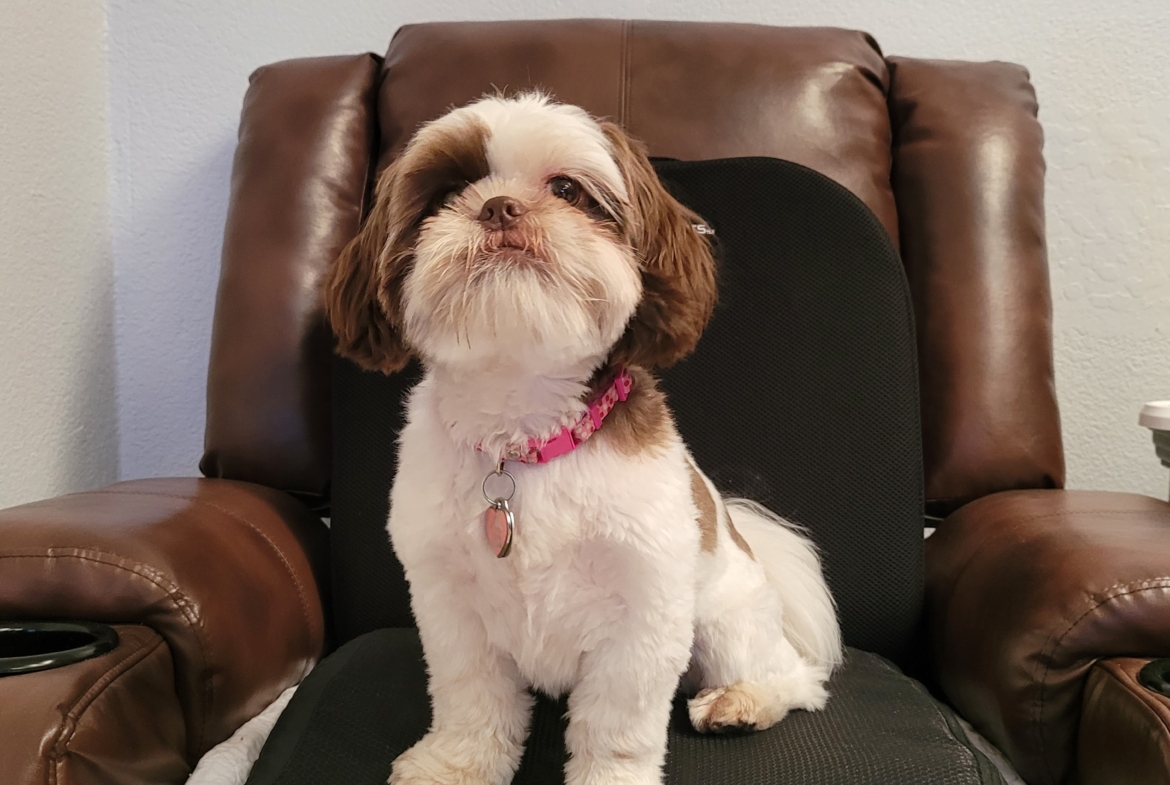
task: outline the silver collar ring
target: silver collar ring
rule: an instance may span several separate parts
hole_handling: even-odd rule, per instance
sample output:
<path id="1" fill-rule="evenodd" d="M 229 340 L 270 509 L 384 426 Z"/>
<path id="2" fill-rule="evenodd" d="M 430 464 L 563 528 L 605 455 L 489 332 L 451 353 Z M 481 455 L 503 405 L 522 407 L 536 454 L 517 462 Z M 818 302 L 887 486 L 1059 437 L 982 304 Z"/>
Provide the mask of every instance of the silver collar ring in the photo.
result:
<path id="1" fill-rule="evenodd" d="M 508 471 L 504 469 L 501 462 L 494 471 L 490 473 L 485 477 L 481 486 L 481 491 L 486 501 L 490 504 L 509 501 L 514 497 L 516 490 L 516 483 L 515 479 Z M 487 490 L 487 484 L 492 478 L 505 477 L 512 484 L 506 496 L 498 496 L 494 497 L 490 495 Z"/>

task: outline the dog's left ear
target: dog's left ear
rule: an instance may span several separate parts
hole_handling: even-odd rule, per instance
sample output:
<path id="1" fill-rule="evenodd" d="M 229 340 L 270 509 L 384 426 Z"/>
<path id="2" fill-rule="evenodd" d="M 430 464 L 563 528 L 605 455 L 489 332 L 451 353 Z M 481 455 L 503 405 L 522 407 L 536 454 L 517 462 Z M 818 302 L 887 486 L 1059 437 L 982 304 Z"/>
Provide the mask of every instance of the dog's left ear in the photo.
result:
<path id="1" fill-rule="evenodd" d="M 716 266 L 707 237 L 698 230 L 704 220 L 673 198 L 662 185 L 649 160 L 644 145 L 628 136 L 618 125 L 602 121 L 601 126 L 610 143 L 629 192 L 630 210 L 624 228 L 628 240 L 638 256 L 643 284 L 642 299 L 624 334 L 615 347 L 613 359 L 619 362 L 646 367 L 665 367 L 673 364 L 693 351 L 712 314 L 716 301 Z"/>
<path id="2" fill-rule="evenodd" d="M 403 279 L 411 259 L 402 228 L 394 225 L 393 193 L 396 185 L 398 166 L 396 162 L 382 172 L 376 185 L 373 206 L 359 232 L 341 252 L 322 279 L 322 296 L 325 312 L 337 341 L 336 351 L 366 370 L 375 370 L 386 374 L 400 370 L 410 359 L 411 353 L 402 337 L 400 293 Z"/>

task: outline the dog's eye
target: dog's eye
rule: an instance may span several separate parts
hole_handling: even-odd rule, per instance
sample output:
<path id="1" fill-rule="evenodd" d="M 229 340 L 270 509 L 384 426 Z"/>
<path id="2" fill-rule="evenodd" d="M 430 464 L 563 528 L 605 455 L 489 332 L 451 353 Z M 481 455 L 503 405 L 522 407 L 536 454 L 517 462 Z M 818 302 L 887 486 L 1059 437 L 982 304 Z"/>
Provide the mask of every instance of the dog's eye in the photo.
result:
<path id="1" fill-rule="evenodd" d="M 420 222 L 425 219 L 435 216 L 439 211 L 449 207 L 463 192 L 464 186 L 460 185 L 436 191 L 431 194 L 420 213 L 418 219 Z"/>
<path id="2" fill-rule="evenodd" d="M 572 179 L 564 176 L 557 176 L 549 180 L 548 187 L 550 193 L 587 213 L 599 219 L 607 217 L 605 211 L 601 209 L 598 203 L 593 196 Z"/>
<path id="3" fill-rule="evenodd" d="M 567 177 L 559 176 L 551 179 L 548 184 L 549 191 L 555 196 L 571 204 L 577 204 L 580 200 L 582 194 L 582 190 L 577 182 Z"/>
<path id="4" fill-rule="evenodd" d="M 462 193 L 466 184 L 450 187 L 439 196 L 438 201 L 439 206 L 444 207 L 450 206 Z"/>

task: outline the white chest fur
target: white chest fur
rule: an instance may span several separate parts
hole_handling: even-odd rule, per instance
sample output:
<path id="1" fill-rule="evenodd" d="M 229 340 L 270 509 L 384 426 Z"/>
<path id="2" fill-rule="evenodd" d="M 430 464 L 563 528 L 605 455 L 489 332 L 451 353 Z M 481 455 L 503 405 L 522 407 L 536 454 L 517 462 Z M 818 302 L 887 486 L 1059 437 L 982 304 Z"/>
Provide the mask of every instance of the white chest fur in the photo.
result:
<path id="1" fill-rule="evenodd" d="M 452 444 L 427 401 L 428 389 L 424 384 L 411 398 L 409 423 L 401 435 L 399 468 L 392 497 L 389 530 L 396 553 L 405 567 L 416 606 L 418 590 L 440 574 L 467 612 L 452 623 L 479 623 L 492 646 L 510 656 L 528 683 L 554 695 L 575 686 L 581 658 L 626 624 L 644 624 L 658 613 L 690 616 L 694 601 L 698 536 L 690 494 L 685 448 L 677 439 L 662 448 L 631 456 L 619 454 L 599 439 L 549 463 L 536 466 L 508 464 L 518 486 L 512 505 L 517 520 L 511 554 L 498 559 L 484 538 L 482 482 L 493 466 L 490 457 Z"/>

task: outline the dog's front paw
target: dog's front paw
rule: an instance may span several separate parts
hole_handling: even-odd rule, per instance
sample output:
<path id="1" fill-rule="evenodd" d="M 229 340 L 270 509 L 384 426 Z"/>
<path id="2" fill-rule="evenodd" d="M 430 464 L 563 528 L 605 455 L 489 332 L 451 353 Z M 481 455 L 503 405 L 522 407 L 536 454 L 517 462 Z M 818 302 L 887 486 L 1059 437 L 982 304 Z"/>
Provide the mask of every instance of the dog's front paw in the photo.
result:
<path id="1" fill-rule="evenodd" d="M 589 752 L 583 752 L 570 758 L 565 767 L 565 785 L 662 785 L 661 759 L 654 756 L 635 757 L 625 753 L 610 751 L 600 755 Z"/>
<path id="2" fill-rule="evenodd" d="M 431 732 L 396 759 L 388 781 L 388 785 L 508 785 L 519 759 L 519 753 L 507 750 L 495 740 L 485 740 L 463 735 L 458 736 Z"/>

